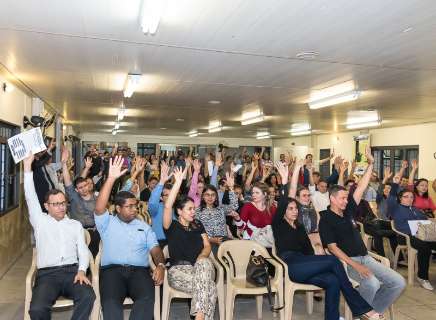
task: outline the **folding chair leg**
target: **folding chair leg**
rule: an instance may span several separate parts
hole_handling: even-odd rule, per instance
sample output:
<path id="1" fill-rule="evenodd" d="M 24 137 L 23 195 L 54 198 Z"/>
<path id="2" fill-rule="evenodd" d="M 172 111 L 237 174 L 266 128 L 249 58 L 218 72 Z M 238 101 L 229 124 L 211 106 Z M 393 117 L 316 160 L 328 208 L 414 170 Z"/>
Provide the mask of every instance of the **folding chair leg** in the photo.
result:
<path id="1" fill-rule="evenodd" d="M 415 255 L 416 254 L 412 253 L 412 250 L 408 250 L 408 283 L 409 285 L 413 285 L 414 284 L 415 268 Z"/>
<path id="2" fill-rule="evenodd" d="M 168 320 L 169 316 L 170 307 L 171 303 L 171 298 L 169 292 L 168 287 L 164 285 L 163 290 L 162 312 L 162 315 L 161 320 Z"/>
<path id="3" fill-rule="evenodd" d="M 263 299 L 263 295 L 257 295 L 256 297 L 257 313 L 257 318 L 258 320 L 262 320 L 262 313 Z"/>
<path id="4" fill-rule="evenodd" d="M 289 293 L 286 299 L 285 300 L 285 319 L 290 320 L 292 320 L 293 304 L 294 295 L 294 291 L 293 290 L 289 290 Z"/>
<path id="5" fill-rule="evenodd" d="M 314 295 L 313 291 L 309 291 L 307 292 L 306 293 L 306 309 L 308 314 L 311 315 L 313 312 L 313 305 Z"/>

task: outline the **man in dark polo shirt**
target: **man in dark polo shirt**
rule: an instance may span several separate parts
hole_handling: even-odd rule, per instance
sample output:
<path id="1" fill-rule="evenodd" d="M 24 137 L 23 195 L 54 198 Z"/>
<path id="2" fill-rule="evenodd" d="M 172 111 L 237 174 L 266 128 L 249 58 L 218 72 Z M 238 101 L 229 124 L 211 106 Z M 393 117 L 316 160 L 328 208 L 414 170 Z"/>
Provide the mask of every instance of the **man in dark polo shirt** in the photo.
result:
<path id="1" fill-rule="evenodd" d="M 319 225 L 320 236 L 324 247 L 341 260 L 347 263 L 348 274 L 354 280 L 360 283 L 358 290 L 361 295 L 374 309 L 377 313 L 384 313 L 389 306 L 397 299 L 403 290 L 406 284 L 404 278 L 392 269 L 386 267 L 374 259 L 369 255 L 353 218 L 353 214 L 361 200 L 364 192 L 368 185 L 372 172 L 374 159 L 372 156 L 369 148 L 367 148 L 366 156 L 368 161 L 368 166 L 364 174 L 361 178 L 353 195 L 349 197 L 348 192 L 344 187 L 335 185 L 329 189 L 330 205 L 327 210 L 322 213 Z"/>

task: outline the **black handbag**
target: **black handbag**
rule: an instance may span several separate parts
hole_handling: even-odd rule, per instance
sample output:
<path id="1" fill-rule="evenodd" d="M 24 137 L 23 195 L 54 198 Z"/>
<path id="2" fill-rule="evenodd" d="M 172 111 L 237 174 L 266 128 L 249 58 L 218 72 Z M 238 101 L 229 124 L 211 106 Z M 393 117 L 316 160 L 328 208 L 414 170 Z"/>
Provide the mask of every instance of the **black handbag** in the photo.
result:
<path id="1" fill-rule="evenodd" d="M 268 264 L 265 258 L 261 255 L 255 255 L 255 251 L 251 251 L 246 271 L 246 281 L 254 286 L 259 287 L 267 287 L 268 292 L 267 296 L 271 311 L 276 312 L 284 308 L 284 306 L 277 308 L 275 308 L 272 302 L 272 295 Z M 231 254 L 227 250 L 227 254 L 230 259 L 233 266 L 233 270 L 235 274 L 235 266 L 233 258 Z"/>

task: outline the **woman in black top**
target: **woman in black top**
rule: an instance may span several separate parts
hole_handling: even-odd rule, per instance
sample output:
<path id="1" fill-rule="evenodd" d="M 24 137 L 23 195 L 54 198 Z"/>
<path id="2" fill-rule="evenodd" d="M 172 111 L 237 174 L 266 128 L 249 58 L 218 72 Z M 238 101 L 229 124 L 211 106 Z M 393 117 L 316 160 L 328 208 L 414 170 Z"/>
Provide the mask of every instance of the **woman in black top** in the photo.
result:
<path id="1" fill-rule="evenodd" d="M 173 207 L 185 175 L 186 175 L 187 167 L 183 170 L 177 167 L 173 171 L 175 182 L 165 203 L 163 218 L 163 226 L 167 239 L 171 265 L 168 271 L 168 281 L 170 286 L 176 289 L 187 293 L 192 294 L 191 307 L 191 315 L 195 316 L 195 320 L 209 320 L 213 319 L 217 295 L 216 286 L 214 281 L 215 275 L 215 270 L 213 265 L 209 258 L 211 247 L 207 234 L 201 222 L 194 219 L 195 215 L 195 209 L 194 202 L 190 197 L 183 196 L 176 202 L 176 208 L 178 217 L 177 221 L 172 219 Z"/>
<path id="2" fill-rule="evenodd" d="M 339 313 L 340 293 L 342 292 L 354 316 L 364 319 L 379 319 L 383 318 L 377 313 L 371 307 L 359 294 L 352 286 L 342 264 L 335 256 L 325 255 L 315 255 L 309 238 L 303 225 L 298 222 L 298 202 L 294 199 L 289 199 L 287 195 L 288 167 L 281 162 L 277 162 L 276 166 L 281 176 L 283 185 L 280 191 L 280 198 L 276 214 L 273 220 L 272 226 L 277 252 L 280 257 L 287 264 L 289 276 L 291 280 L 296 282 L 315 285 L 325 289 L 325 320 L 336 320 L 340 317 Z"/>

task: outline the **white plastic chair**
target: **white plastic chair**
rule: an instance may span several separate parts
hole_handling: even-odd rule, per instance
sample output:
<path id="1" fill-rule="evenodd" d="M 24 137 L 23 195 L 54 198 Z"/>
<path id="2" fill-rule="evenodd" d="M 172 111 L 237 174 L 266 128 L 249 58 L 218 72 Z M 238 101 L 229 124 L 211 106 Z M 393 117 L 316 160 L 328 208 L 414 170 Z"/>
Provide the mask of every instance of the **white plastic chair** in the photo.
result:
<path id="1" fill-rule="evenodd" d="M 246 281 L 246 270 L 251 252 L 254 251 L 256 255 L 261 255 L 265 258 L 272 258 L 267 250 L 262 246 L 254 241 L 248 240 L 228 240 L 220 245 L 218 250 L 217 257 L 226 270 L 226 315 L 225 319 L 229 320 L 233 318 L 235 296 L 240 295 L 255 295 L 256 297 L 258 319 L 262 319 L 262 312 L 263 294 L 268 292 L 266 287 L 257 287 L 250 284 Z M 275 267 L 275 276 L 271 280 L 271 290 L 276 293 L 275 298 L 276 307 L 283 306 L 283 271 L 281 265 L 274 259 L 267 260 Z M 284 309 L 280 309 L 280 319 L 284 319 Z M 234 268 L 232 263 L 226 264 L 232 260 L 229 255 L 230 252 L 234 262 Z"/>
<path id="2" fill-rule="evenodd" d="M 165 276 L 163 285 L 162 316 L 162 320 L 168 320 L 171 302 L 171 300 L 175 298 L 188 299 L 192 298 L 192 295 L 175 289 L 170 286 L 168 280 L 168 272 L 166 269 Z M 221 265 L 216 260 L 211 252 L 209 257 L 214 265 L 216 272 L 216 283 L 218 299 L 219 315 L 220 320 L 224 320 L 225 314 L 225 300 L 224 277 L 224 271 Z M 169 253 L 168 246 L 165 246 L 163 250 L 164 255 L 166 260 L 169 259 Z"/>
<path id="3" fill-rule="evenodd" d="M 397 269 L 398 261 L 400 252 L 402 252 L 405 257 L 407 256 L 408 276 L 408 284 L 413 286 L 414 282 L 415 273 L 417 272 L 417 268 L 415 266 L 417 263 L 417 250 L 412 247 L 411 244 L 409 235 L 403 233 L 399 231 L 395 228 L 395 224 L 393 220 L 391 222 L 392 230 L 396 232 L 399 235 L 405 238 L 406 242 L 406 245 L 402 245 L 398 244 L 396 250 L 395 250 L 393 266 L 395 271 Z"/>
<path id="4" fill-rule="evenodd" d="M 102 313 L 100 296 L 99 285 L 99 276 L 101 259 L 102 249 L 102 243 L 100 240 L 99 248 L 99 252 L 95 258 L 95 262 L 93 265 L 93 272 L 92 281 L 96 297 L 93 310 L 92 312 L 91 319 L 96 320 L 103 319 L 103 315 Z M 155 286 L 155 293 L 154 316 L 154 320 L 160 320 L 160 286 Z M 133 305 L 133 301 L 130 297 L 126 297 L 123 303 L 124 306 L 128 306 Z M 154 271 L 155 265 L 150 255 L 149 256 L 150 269 Z"/>
<path id="5" fill-rule="evenodd" d="M 319 291 L 324 289 L 314 285 L 305 284 L 294 282 L 290 280 L 288 272 L 288 267 L 286 263 L 282 259 L 278 257 L 275 246 L 272 249 L 272 254 L 273 258 L 277 260 L 281 264 L 283 268 L 284 282 L 284 295 L 285 305 L 284 312 L 286 320 L 292 320 L 293 305 L 294 295 L 296 291 L 306 291 L 306 309 L 308 314 L 313 314 L 313 301 L 314 291 Z"/>
<path id="6" fill-rule="evenodd" d="M 32 297 L 32 288 L 33 288 L 37 272 L 37 268 L 36 264 L 37 258 L 37 249 L 33 247 L 32 260 L 31 265 L 29 270 L 26 276 L 25 285 L 26 283 L 25 297 L 24 320 L 30 320 L 29 309 L 30 311 L 30 305 Z M 53 306 L 53 310 L 69 307 L 73 307 L 74 303 L 72 299 L 68 299 L 64 297 L 59 297 Z M 91 253 L 88 248 L 89 260 L 89 266 L 91 273 L 92 277 L 92 267 L 94 263 L 93 257 Z M 84 230 L 85 238 L 86 245 L 88 246 L 91 240 L 89 232 L 86 230 Z M 95 290 L 94 285 L 93 288 Z"/>

